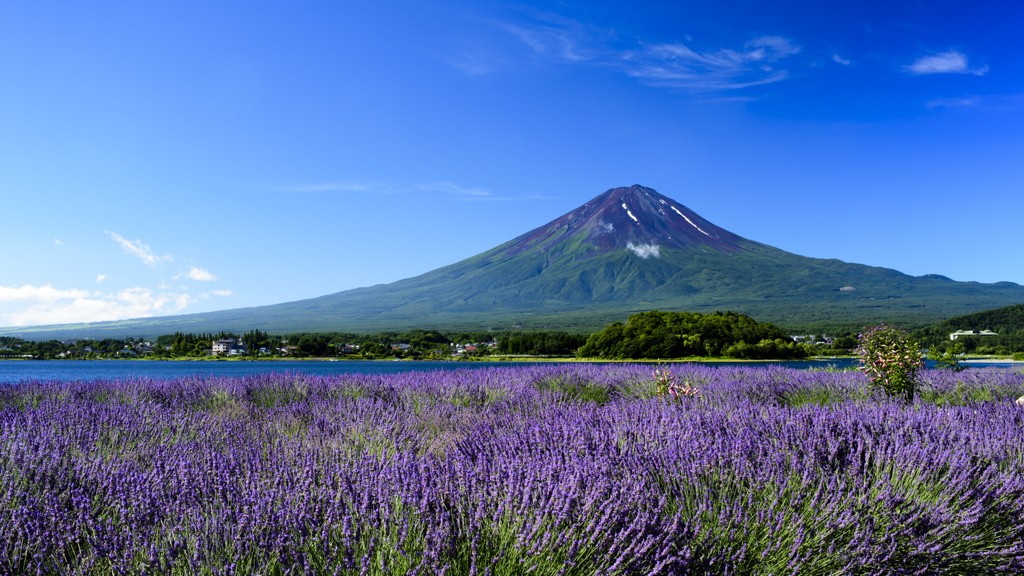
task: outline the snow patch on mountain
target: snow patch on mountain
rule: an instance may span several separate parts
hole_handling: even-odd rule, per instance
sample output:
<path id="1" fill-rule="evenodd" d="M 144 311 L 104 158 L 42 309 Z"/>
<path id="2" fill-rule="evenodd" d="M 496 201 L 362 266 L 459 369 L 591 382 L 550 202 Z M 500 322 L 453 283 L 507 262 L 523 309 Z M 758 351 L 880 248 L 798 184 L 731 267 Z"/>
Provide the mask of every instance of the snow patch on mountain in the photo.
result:
<path id="1" fill-rule="evenodd" d="M 634 245 L 631 241 L 627 241 L 626 248 L 642 259 L 646 259 L 652 256 L 656 258 L 660 258 L 660 247 L 655 244 L 642 244 Z"/>
<path id="2" fill-rule="evenodd" d="M 675 212 L 681 216 L 690 224 L 699 231 L 707 236 L 712 236 L 706 232 L 699 227 L 695 224 L 687 217 L 674 207 L 671 207 Z"/>
<path id="3" fill-rule="evenodd" d="M 623 203 L 623 210 L 626 210 L 626 213 L 630 215 L 634 222 L 639 223 L 640 223 L 640 219 L 639 221 L 636 216 L 633 215 L 633 212 L 630 212 L 630 210 L 629 205 L 628 207 L 624 201 Z"/>

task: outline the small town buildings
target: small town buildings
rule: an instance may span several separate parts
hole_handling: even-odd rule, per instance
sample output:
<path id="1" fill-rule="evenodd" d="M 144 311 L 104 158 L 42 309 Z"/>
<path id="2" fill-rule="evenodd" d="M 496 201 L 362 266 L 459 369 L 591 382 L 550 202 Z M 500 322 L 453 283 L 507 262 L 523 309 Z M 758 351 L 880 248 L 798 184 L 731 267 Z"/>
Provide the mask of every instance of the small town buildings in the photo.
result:
<path id="1" fill-rule="evenodd" d="M 989 330 L 983 330 L 979 331 L 975 330 L 965 330 L 963 331 L 957 331 L 951 334 L 950 335 L 950 340 L 956 340 L 962 336 L 998 336 L 998 334 Z"/>

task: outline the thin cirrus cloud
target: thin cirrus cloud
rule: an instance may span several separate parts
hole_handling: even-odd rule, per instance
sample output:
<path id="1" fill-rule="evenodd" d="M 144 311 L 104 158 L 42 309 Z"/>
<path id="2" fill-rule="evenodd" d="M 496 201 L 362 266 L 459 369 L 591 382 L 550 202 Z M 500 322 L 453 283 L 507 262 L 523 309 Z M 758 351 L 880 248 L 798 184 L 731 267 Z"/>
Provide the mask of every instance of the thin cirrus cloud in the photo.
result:
<path id="1" fill-rule="evenodd" d="M 605 52 L 599 44 L 592 41 L 595 31 L 574 20 L 548 16 L 546 25 L 524 26 L 505 24 L 500 26 L 515 36 L 537 54 L 575 62 L 595 59 Z"/>
<path id="2" fill-rule="evenodd" d="M 759 36 L 736 48 L 719 47 L 701 51 L 681 42 L 655 43 L 641 41 L 628 49 L 616 45 L 613 33 L 599 30 L 572 20 L 548 17 L 545 22 L 528 25 L 499 25 L 517 38 L 539 57 L 569 63 L 599 65 L 614 68 L 644 84 L 700 92 L 733 90 L 781 81 L 790 76 L 786 70 L 778 69 L 779 61 L 799 53 L 802 49 L 789 39 L 779 36 Z"/>
<path id="3" fill-rule="evenodd" d="M 968 73 L 980 76 L 986 74 L 989 69 L 987 65 L 977 68 L 970 68 L 968 56 L 954 49 L 946 52 L 919 58 L 911 64 L 902 68 L 914 75 L 921 75 L 951 73 Z"/>
<path id="4" fill-rule="evenodd" d="M 439 192 L 464 201 L 505 201 L 528 200 L 544 199 L 544 197 L 538 194 L 525 196 L 499 196 L 490 191 L 477 187 L 463 187 L 447 181 L 424 184 L 417 184 L 416 187 L 421 191 Z"/>
<path id="5" fill-rule="evenodd" d="M 477 187 L 465 188 L 450 182 L 437 182 L 426 184 L 417 184 L 417 188 L 424 191 L 431 191 L 442 192 L 459 196 L 468 197 L 489 197 L 494 196 L 492 192 Z"/>
<path id="6" fill-rule="evenodd" d="M 177 280 L 183 278 L 188 278 L 199 281 L 216 281 L 217 279 L 214 275 L 207 270 L 195 267 L 191 267 L 188 272 L 179 274 L 173 277 L 172 280 Z"/>
<path id="7" fill-rule="evenodd" d="M 833 54 L 833 60 L 838 63 L 842 65 L 847 66 L 851 64 L 851 62 L 849 59 L 845 59 L 841 57 L 837 54 Z"/>
<path id="8" fill-rule="evenodd" d="M 946 108 L 950 109 L 959 108 L 981 108 L 992 111 L 1003 112 L 1018 112 L 1024 108 L 1024 94 L 995 94 L 979 95 L 975 94 L 956 97 L 934 99 L 924 104 L 928 108 Z"/>
<path id="9" fill-rule="evenodd" d="M 963 96 L 965 97 L 947 98 L 941 98 L 930 101 L 924 105 L 928 108 L 951 108 L 970 107 L 978 105 L 982 100 L 982 98 L 978 96 Z"/>
<path id="10" fill-rule="evenodd" d="M 626 74 L 652 86 L 681 88 L 696 91 L 713 91 L 732 90 L 777 82 L 788 77 L 788 71 L 776 69 L 776 62 L 800 52 L 800 47 L 780 36 L 764 36 L 748 41 L 741 50 L 727 49 L 699 52 L 681 43 L 651 44 L 623 56 L 623 61 L 627 66 Z"/>
<path id="11" fill-rule="evenodd" d="M 337 181 L 335 182 L 327 182 L 316 184 L 309 184 L 289 186 L 279 188 L 278 191 L 292 193 L 342 192 L 385 192 L 390 191 L 386 187 L 376 183 L 363 183 L 343 181 Z"/>
<path id="12" fill-rule="evenodd" d="M 135 287 L 108 294 L 75 289 L 63 290 L 55 289 L 51 285 L 39 286 L 26 285 L 19 288 L 0 286 L 0 302 L 29 302 L 29 307 L 1 315 L 7 319 L 6 325 L 18 326 L 75 323 L 122 320 L 168 314 L 180 311 L 197 300 L 187 294 L 162 292 L 158 294 L 147 288 Z"/>
<path id="13" fill-rule="evenodd" d="M 230 290 L 212 290 L 211 292 L 216 295 L 221 296 L 229 296 L 233 294 L 234 293 Z"/>
<path id="14" fill-rule="evenodd" d="M 173 257 L 169 254 L 163 256 L 159 256 L 153 253 L 149 246 L 144 244 L 138 238 L 134 241 L 130 241 L 115 232 L 105 231 L 112 239 L 120 245 L 125 252 L 140 259 L 146 264 L 152 267 L 164 262 L 173 262 Z"/>

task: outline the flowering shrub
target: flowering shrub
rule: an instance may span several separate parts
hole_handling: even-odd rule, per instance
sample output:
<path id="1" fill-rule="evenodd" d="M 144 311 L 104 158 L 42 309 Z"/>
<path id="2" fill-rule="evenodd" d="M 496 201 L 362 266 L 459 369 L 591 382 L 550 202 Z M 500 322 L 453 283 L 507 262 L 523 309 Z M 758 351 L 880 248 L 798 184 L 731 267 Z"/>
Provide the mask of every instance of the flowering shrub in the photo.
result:
<path id="1" fill-rule="evenodd" d="M 700 391 L 688 381 L 684 379 L 684 385 L 679 385 L 675 380 L 675 375 L 669 373 L 667 369 L 663 368 L 655 369 L 654 374 L 658 398 L 667 403 L 676 403 L 681 402 L 683 398 L 700 397 Z"/>
<path id="2" fill-rule="evenodd" d="M 866 330 L 858 336 L 860 345 L 853 352 L 860 356 L 861 365 L 860 369 L 870 378 L 872 386 L 883 391 L 889 396 L 903 399 L 907 403 L 912 402 L 916 388 L 918 372 L 924 365 L 918 345 L 905 330 L 899 327 L 889 326 L 884 323 Z"/>

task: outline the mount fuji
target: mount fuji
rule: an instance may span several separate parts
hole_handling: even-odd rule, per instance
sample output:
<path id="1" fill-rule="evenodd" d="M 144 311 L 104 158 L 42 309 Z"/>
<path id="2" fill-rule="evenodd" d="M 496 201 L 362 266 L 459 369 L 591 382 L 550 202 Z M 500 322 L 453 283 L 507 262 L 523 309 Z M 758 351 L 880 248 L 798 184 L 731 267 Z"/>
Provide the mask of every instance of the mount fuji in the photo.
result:
<path id="1" fill-rule="evenodd" d="M 727 309 L 793 329 L 819 330 L 856 327 L 882 321 L 918 326 L 959 315 L 1024 302 L 1024 287 L 1007 281 L 991 284 L 954 281 L 939 275 L 912 276 L 890 269 L 801 256 L 744 238 L 711 223 L 692 210 L 650 188 L 636 186 L 609 189 L 573 211 L 486 252 L 415 277 L 383 285 L 355 289 L 297 302 L 208 313 L 76 325 L 0 328 L 0 333 L 33 338 L 138 334 L 155 335 L 176 332 L 247 331 L 255 328 L 277 334 L 304 331 L 368 332 L 422 328 L 449 330 L 525 329 L 594 330 L 636 312 L 651 310 L 710 312 Z"/>

